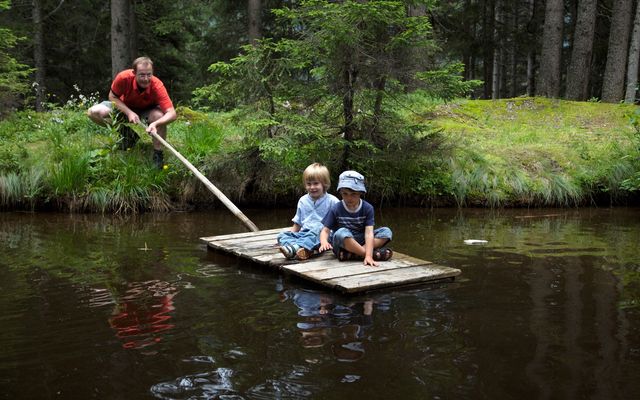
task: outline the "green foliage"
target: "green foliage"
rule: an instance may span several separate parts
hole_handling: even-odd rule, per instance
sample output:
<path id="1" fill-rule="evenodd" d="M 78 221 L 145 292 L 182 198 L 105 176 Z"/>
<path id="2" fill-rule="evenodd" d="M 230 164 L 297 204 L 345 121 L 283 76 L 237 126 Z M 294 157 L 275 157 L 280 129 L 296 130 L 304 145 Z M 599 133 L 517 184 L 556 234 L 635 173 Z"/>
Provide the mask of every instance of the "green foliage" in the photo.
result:
<path id="1" fill-rule="evenodd" d="M 6 113 L 18 105 L 18 97 L 28 92 L 28 76 L 34 71 L 26 65 L 19 62 L 10 52 L 23 38 L 19 38 L 9 29 L 4 27 L 0 27 L 0 119 Z M 0 12 L 10 9 L 10 0 L 0 0 Z"/>
<path id="2" fill-rule="evenodd" d="M 217 62 L 208 68 L 214 75 L 213 83 L 194 92 L 197 103 L 207 109 L 227 109 L 239 106 L 244 119 L 241 124 L 244 132 L 241 153 L 254 158 L 250 163 L 261 170 L 273 165 L 292 172 L 303 169 L 308 163 L 320 159 L 338 169 L 348 166 L 375 169 L 376 162 L 369 160 L 384 153 L 390 159 L 407 156 L 408 149 L 434 148 L 433 143 L 427 143 L 432 136 L 416 136 L 415 128 L 403 126 L 401 101 L 403 92 L 420 84 L 431 96 L 449 99 L 456 95 L 464 94 L 476 86 L 477 82 L 463 82 L 460 77 L 461 66 L 456 64 L 428 73 L 434 66 L 430 60 L 437 50 L 428 17 L 408 17 L 405 1 L 336 2 L 312 0 L 273 10 L 282 31 L 281 38 L 260 40 L 257 44 L 243 47 L 242 53 L 228 62 Z M 324 151 L 327 145 L 333 150 L 328 154 Z"/>
<path id="3" fill-rule="evenodd" d="M 208 70 L 214 74 L 214 82 L 210 85 L 194 90 L 194 100 L 197 104 L 206 109 L 230 109 L 238 106 L 250 104 L 257 104 L 272 112 L 276 99 L 289 95 L 294 91 L 292 86 L 296 83 L 290 79 L 295 72 L 295 66 L 290 58 L 286 58 L 282 43 L 277 43 L 269 39 L 265 39 L 255 46 L 249 45 L 241 47 L 243 52 L 228 62 L 221 61 L 211 65 Z"/>
<path id="4" fill-rule="evenodd" d="M 495 101 L 443 101 L 417 92 L 383 98 L 387 116 L 376 125 L 385 136 L 374 136 L 365 112 L 355 114 L 354 123 L 362 137 L 349 141 L 339 134 L 341 127 L 329 124 L 341 111 L 329 97 L 309 107 L 297 102 L 275 103 L 274 112 L 247 105 L 226 113 L 204 114 L 182 107 L 181 118 L 169 126 L 169 142 L 234 201 L 270 204 L 296 200 L 301 193 L 300 174 L 311 162 L 322 162 L 330 168 L 334 182 L 341 170 L 342 149 L 349 148 L 352 166 L 368 177 L 368 200 L 382 204 L 485 206 L 574 206 L 607 199 L 614 203 L 623 200 L 639 187 L 639 149 L 637 135 L 625 116 L 634 110 L 631 106 L 529 98 Z M 168 169 L 159 172 L 152 167 L 150 138 L 143 131 L 140 142 L 128 152 L 118 150 L 118 126 L 97 127 L 74 105 L 42 113 L 22 112 L 0 122 L 0 205 L 3 209 L 51 207 L 64 210 L 133 213 L 147 210 L 164 211 L 179 207 L 212 203 L 211 195 L 180 162 L 165 152 Z M 365 108 L 371 97 L 364 94 L 355 97 L 355 106 Z"/>
<path id="5" fill-rule="evenodd" d="M 426 92 L 433 96 L 447 100 L 464 97 L 483 84 L 481 80 L 473 80 L 465 81 L 461 75 L 465 66 L 461 63 L 454 63 L 437 70 L 418 72 L 415 76 L 426 85 Z"/>

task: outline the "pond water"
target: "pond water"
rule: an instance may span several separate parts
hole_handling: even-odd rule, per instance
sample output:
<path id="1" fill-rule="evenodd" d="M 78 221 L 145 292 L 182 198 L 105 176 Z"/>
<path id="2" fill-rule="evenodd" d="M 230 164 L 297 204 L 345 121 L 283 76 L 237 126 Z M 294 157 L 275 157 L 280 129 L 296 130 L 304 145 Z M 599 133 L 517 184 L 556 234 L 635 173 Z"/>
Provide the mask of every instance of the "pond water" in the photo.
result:
<path id="1" fill-rule="evenodd" d="M 198 238 L 246 230 L 227 210 L 128 217 L 37 213 L 0 213 L 0 397 L 8 399 L 360 399 L 577 399 L 640 399 L 640 209 L 606 209 L 468 210 L 382 209 L 376 221 L 394 229 L 394 250 L 463 270 L 455 282 L 421 285 L 352 296 L 340 295 L 233 257 L 207 250 Z M 262 230 L 289 225 L 291 210 L 244 210 Z M 464 239 L 485 239 L 485 245 L 465 245 Z"/>

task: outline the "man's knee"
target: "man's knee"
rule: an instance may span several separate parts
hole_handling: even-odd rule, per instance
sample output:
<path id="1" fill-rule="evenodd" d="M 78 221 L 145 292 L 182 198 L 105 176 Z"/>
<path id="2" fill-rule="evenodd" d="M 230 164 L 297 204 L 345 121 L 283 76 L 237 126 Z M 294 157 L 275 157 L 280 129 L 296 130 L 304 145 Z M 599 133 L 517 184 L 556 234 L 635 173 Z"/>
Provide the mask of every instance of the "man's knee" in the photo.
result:
<path id="1" fill-rule="evenodd" d="M 110 110 L 106 107 L 101 104 L 97 104 L 87 109 L 87 116 L 93 121 L 100 124 L 105 122 L 110 115 Z"/>
<path id="2" fill-rule="evenodd" d="M 151 110 L 150 110 L 148 114 L 148 119 L 149 123 L 150 123 L 154 122 L 163 117 L 165 113 L 160 110 L 161 109 L 155 108 Z"/>

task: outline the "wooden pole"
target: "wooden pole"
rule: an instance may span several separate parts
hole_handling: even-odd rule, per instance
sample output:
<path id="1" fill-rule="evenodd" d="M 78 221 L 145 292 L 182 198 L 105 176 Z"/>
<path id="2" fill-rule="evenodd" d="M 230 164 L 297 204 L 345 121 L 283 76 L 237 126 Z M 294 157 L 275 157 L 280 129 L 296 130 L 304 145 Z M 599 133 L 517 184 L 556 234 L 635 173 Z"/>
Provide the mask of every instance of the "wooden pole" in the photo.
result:
<path id="1" fill-rule="evenodd" d="M 241 220 L 244 225 L 252 231 L 256 233 L 260 229 L 234 205 L 226 196 L 223 192 L 222 192 L 212 183 L 196 168 L 166 141 L 156 133 L 148 132 L 151 136 L 157 140 L 177 157 L 181 162 L 187 166 L 200 181 L 202 181 L 209 190 L 237 217 Z"/>

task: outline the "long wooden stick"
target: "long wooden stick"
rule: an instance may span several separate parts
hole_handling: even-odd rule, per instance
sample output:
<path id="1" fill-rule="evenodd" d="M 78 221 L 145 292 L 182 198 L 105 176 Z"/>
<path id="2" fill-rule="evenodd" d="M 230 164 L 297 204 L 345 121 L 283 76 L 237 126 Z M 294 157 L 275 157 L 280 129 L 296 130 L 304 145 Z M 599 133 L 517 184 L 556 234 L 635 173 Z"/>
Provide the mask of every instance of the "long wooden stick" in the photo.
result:
<path id="1" fill-rule="evenodd" d="M 244 225 L 252 231 L 256 233 L 260 229 L 247 217 L 228 199 L 226 195 L 222 192 L 212 183 L 196 168 L 185 158 L 167 142 L 156 133 L 150 132 L 148 133 L 157 140 L 177 157 L 181 162 L 187 166 L 200 181 L 202 181 L 209 190 L 237 217 L 242 221 Z M 143 127 L 145 126 L 141 123 Z"/>

